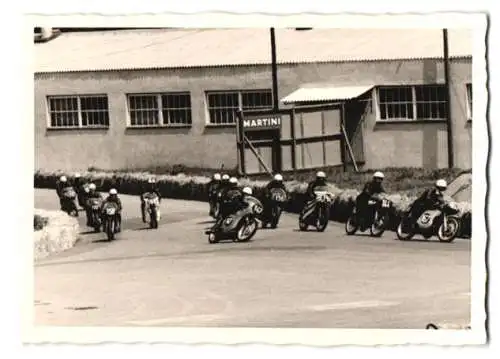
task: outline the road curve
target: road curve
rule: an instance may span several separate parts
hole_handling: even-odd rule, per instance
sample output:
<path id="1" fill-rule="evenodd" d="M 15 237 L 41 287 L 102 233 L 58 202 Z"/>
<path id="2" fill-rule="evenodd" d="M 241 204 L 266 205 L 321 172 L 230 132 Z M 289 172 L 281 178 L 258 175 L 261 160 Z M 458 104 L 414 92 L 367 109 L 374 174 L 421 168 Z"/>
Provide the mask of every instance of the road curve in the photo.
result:
<path id="1" fill-rule="evenodd" d="M 35 263 L 35 325 L 120 326 L 206 326 L 262 327 L 423 329 L 428 322 L 468 323 L 470 319 L 470 240 L 458 240 L 449 244 L 440 243 L 436 240 L 404 242 L 397 241 L 393 232 L 387 232 L 380 240 L 365 236 L 346 237 L 342 224 L 331 222 L 324 233 L 298 231 L 297 215 L 285 214 L 277 230 L 259 230 L 252 242 L 209 244 L 203 230 L 211 224 L 206 203 L 171 200 L 162 200 L 162 219 L 159 230 L 150 230 L 140 221 L 139 197 L 121 196 L 124 205 L 123 231 L 113 243 L 103 242 L 103 234 L 83 233 L 79 242 L 74 248 Z M 58 204 L 54 190 L 35 190 L 35 204 L 37 208 L 56 209 Z M 86 230 L 81 212 L 82 230 Z"/>

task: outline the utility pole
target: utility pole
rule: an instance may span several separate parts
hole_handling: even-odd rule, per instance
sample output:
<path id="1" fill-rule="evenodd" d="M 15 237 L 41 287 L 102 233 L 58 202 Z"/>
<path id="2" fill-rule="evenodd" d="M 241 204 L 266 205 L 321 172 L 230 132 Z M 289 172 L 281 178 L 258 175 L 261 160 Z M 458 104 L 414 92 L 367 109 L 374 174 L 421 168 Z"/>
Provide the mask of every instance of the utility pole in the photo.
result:
<path id="1" fill-rule="evenodd" d="M 454 165 L 454 156 L 453 133 L 453 128 L 451 112 L 451 107 L 450 100 L 451 94 L 449 72 L 449 59 L 448 36 L 448 30 L 443 28 L 442 33 L 443 38 L 444 60 L 444 72 L 446 92 L 446 109 L 447 131 L 448 160 L 448 167 L 453 169 Z"/>
<path id="2" fill-rule="evenodd" d="M 275 29 L 270 27 L 271 54 L 272 60 L 272 78 L 273 100 L 273 110 L 277 112 L 279 109 L 278 86 L 277 69 L 276 48 L 275 33 Z"/>

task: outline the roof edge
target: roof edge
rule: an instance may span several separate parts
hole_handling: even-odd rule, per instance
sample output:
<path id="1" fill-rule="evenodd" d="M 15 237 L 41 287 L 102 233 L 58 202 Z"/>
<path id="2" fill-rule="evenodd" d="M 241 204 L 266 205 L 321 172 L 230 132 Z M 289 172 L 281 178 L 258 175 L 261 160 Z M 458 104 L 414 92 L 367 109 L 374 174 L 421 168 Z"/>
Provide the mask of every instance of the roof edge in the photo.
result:
<path id="1" fill-rule="evenodd" d="M 229 67 L 261 66 L 270 66 L 272 62 L 255 62 L 257 63 L 234 64 L 208 65 L 193 65 L 165 67 L 138 67 L 128 68 L 106 69 L 65 70 L 47 71 L 35 71 L 34 74 L 51 74 L 74 73 L 101 72 L 120 72 L 124 71 L 167 70 L 190 69 L 216 68 Z M 370 59 L 333 60 L 331 61 L 296 61 L 278 62 L 278 65 L 291 65 L 314 64 L 323 64 L 362 63 L 384 62 L 395 61 L 412 61 L 435 60 L 444 60 L 444 57 L 422 57 L 412 58 Z M 459 60 L 462 59 L 472 59 L 474 55 L 457 55 L 455 56 L 449 56 L 449 59 Z"/>

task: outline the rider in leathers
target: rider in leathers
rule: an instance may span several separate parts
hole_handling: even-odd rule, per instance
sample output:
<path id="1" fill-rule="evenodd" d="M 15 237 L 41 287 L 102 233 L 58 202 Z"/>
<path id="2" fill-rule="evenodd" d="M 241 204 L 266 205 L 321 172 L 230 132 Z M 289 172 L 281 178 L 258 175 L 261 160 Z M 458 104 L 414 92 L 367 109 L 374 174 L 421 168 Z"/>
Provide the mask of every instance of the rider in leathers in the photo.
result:
<path id="1" fill-rule="evenodd" d="M 74 188 L 77 195 L 78 204 L 81 208 L 85 208 L 85 197 L 84 184 L 80 174 L 79 173 L 75 173 L 74 178 Z"/>
<path id="2" fill-rule="evenodd" d="M 214 174 L 212 179 L 207 185 L 208 199 L 210 206 L 210 215 L 213 215 L 213 206 L 215 202 L 217 199 L 217 195 L 219 190 L 221 186 L 221 176 L 219 173 L 215 173 L 217 174 Z"/>
<path id="3" fill-rule="evenodd" d="M 280 189 L 284 190 L 287 195 L 288 195 L 285 184 L 284 184 L 282 175 L 280 174 L 276 174 L 273 178 L 267 185 L 265 188 L 263 202 L 265 210 L 270 208 L 271 198 L 271 190 L 274 189 Z M 268 215 L 268 211 L 264 211 L 266 212 L 266 216 Z"/>
<path id="4" fill-rule="evenodd" d="M 408 215 L 411 224 L 414 225 L 419 217 L 420 217 L 425 210 L 432 209 L 437 209 L 441 207 L 445 202 L 444 196 L 444 192 L 447 188 L 447 183 L 444 179 L 436 180 L 435 186 L 424 191 L 414 202 L 411 206 Z"/>
<path id="5" fill-rule="evenodd" d="M 118 208 L 116 214 L 117 222 L 117 226 L 116 231 L 119 232 L 121 231 L 121 226 L 122 216 L 121 218 L 122 204 L 120 198 L 118 197 L 118 193 L 116 189 L 112 187 L 109 192 L 109 196 L 104 200 L 101 209 L 102 207 L 102 212 L 103 216 L 105 216 L 104 209 L 106 203 L 111 202 L 116 204 Z"/>
<path id="6" fill-rule="evenodd" d="M 243 200 L 244 198 L 244 194 L 238 185 L 238 181 L 235 177 L 231 177 L 228 186 L 222 190 L 220 199 L 221 205 L 219 216 L 211 230 L 213 232 L 217 231 L 225 218 L 239 210 L 244 204 Z"/>
<path id="7" fill-rule="evenodd" d="M 316 187 L 323 187 L 327 185 L 326 179 L 326 175 L 324 172 L 320 171 L 318 172 L 317 172 L 315 180 L 311 181 L 308 186 L 306 193 L 310 200 L 314 199 L 315 195 L 314 194 Z"/>
<path id="8" fill-rule="evenodd" d="M 366 183 L 361 193 L 357 196 L 356 201 L 356 205 L 357 215 L 361 217 L 365 214 L 368 207 L 368 203 L 370 199 L 371 199 L 375 196 L 386 192 L 382 185 L 385 175 L 381 172 L 378 171 L 373 174 L 372 180 Z"/>
<path id="9" fill-rule="evenodd" d="M 143 224 L 147 222 L 146 215 L 146 210 L 145 195 L 149 193 L 155 193 L 157 196 L 160 203 L 161 203 L 161 195 L 155 178 L 150 178 L 149 177 L 148 182 L 140 196 L 141 206 L 141 212 Z"/>
<path id="10" fill-rule="evenodd" d="M 84 206 L 87 218 L 87 226 L 92 226 L 91 219 L 92 215 L 91 211 L 91 207 L 89 206 L 88 201 L 91 199 L 98 199 L 102 200 L 102 196 L 100 192 L 96 191 L 96 186 L 94 183 L 90 183 L 87 188 L 85 188 L 84 196 L 84 200 L 85 206 Z"/>
<path id="11" fill-rule="evenodd" d="M 56 192 L 59 198 L 61 211 L 63 207 L 63 191 L 64 189 L 72 186 L 70 182 L 68 181 L 67 177 L 63 175 L 60 178 L 56 183 Z"/>

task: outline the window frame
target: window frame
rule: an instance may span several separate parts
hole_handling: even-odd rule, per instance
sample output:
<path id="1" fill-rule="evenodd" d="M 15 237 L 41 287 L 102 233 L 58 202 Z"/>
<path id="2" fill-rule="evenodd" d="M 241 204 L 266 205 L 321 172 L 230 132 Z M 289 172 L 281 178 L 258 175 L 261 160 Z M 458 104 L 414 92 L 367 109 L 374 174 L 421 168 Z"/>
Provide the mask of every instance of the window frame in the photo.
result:
<path id="1" fill-rule="evenodd" d="M 47 95 L 45 99 L 46 99 L 46 125 L 48 130 L 90 130 L 94 129 L 101 130 L 110 128 L 110 122 L 109 99 L 108 94 L 98 93 L 96 94 L 83 94 L 61 95 Z M 55 99 L 75 99 L 76 97 L 77 102 L 77 106 L 76 110 L 66 111 L 67 112 L 77 112 L 78 124 L 77 126 L 52 126 L 52 115 L 54 112 L 51 105 L 51 100 Z M 103 113 L 107 113 L 107 124 L 101 125 L 83 125 L 83 114 L 81 102 L 82 98 L 100 98 L 106 100 L 106 109 L 100 110 L 91 110 L 94 112 Z"/>
<path id="2" fill-rule="evenodd" d="M 237 119 L 236 114 L 234 117 L 235 121 L 228 123 L 216 123 L 212 122 L 212 119 L 209 111 L 215 107 L 210 107 L 209 96 L 219 94 L 225 94 L 232 95 L 237 94 L 238 100 L 238 110 L 243 110 L 243 93 L 251 93 L 270 94 L 271 98 L 271 102 L 269 106 L 258 107 L 254 107 L 247 110 L 268 110 L 273 108 L 273 94 L 272 89 L 268 88 L 259 88 L 255 89 L 243 89 L 221 90 L 205 90 L 205 125 L 208 127 L 235 127 L 237 124 Z M 217 107 L 220 109 L 226 109 L 226 112 L 230 107 Z"/>
<path id="3" fill-rule="evenodd" d="M 421 87 L 437 86 L 441 87 L 446 85 L 440 83 L 420 83 L 416 84 L 387 85 L 381 85 L 376 87 L 374 93 L 374 98 L 376 101 L 376 123 L 417 123 L 421 122 L 428 123 L 433 123 L 446 122 L 446 113 L 444 118 L 418 118 L 418 104 L 425 104 L 429 105 L 433 103 L 447 103 L 444 101 L 435 100 L 427 101 L 417 101 L 417 89 Z M 394 89 L 397 88 L 411 88 L 411 100 L 413 116 L 404 118 L 403 117 L 395 118 L 382 118 L 381 107 L 382 103 L 380 93 L 380 89 Z M 401 104 L 408 103 L 400 101 Z M 394 101 L 390 103 L 399 103 Z"/>
<path id="4" fill-rule="evenodd" d="M 473 114 L 473 90 L 472 83 L 468 81 L 465 85 L 466 99 L 466 106 L 467 120 L 468 122 L 472 122 Z"/>
<path id="5" fill-rule="evenodd" d="M 136 93 L 127 93 L 126 96 L 127 123 L 126 125 L 127 129 L 162 128 L 191 128 L 193 124 L 192 100 L 190 91 L 169 91 L 167 92 L 158 92 Z M 158 120 L 158 124 L 144 125 L 133 125 L 132 121 L 130 101 L 131 97 L 136 97 L 141 98 L 152 97 L 156 98 L 157 107 L 153 110 L 157 111 Z M 189 107 L 187 108 L 182 107 L 176 108 L 163 108 L 163 96 L 168 96 L 171 95 L 188 95 Z M 163 112 L 170 110 L 185 110 L 189 117 L 189 123 L 165 123 L 165 120 Z M 152 110 L 152 109 L 141 109 L 145 111 Z"/>

